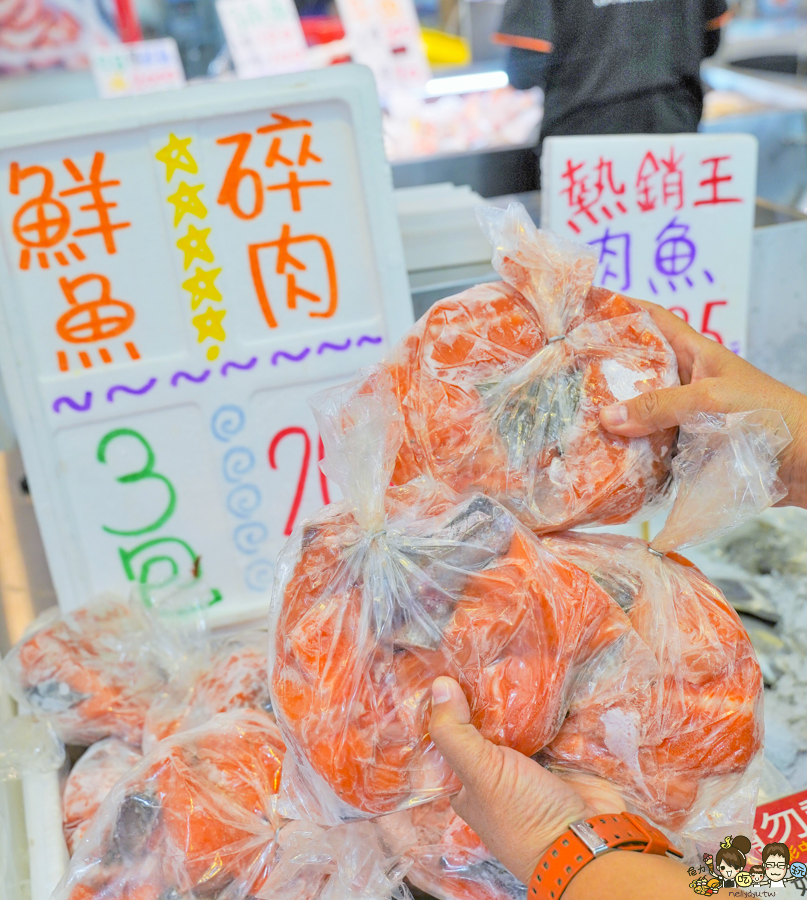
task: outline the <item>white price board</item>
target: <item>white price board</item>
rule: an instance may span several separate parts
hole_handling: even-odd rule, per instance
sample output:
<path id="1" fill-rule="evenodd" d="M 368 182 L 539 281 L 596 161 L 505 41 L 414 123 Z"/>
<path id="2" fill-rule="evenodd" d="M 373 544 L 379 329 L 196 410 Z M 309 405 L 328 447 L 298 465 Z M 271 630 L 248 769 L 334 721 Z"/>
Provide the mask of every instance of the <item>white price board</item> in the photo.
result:
<path id="1" fill-rule="evenodd" d="M 628 136 L 554 137 L 545 140 L 541 162 L 542 182 L 541 226 L 594 247 L 601 257 L 596 282 L 613 290 L 657 303 L 676 312 L 700 332 L 723 343 L 739 355 L 745 353 L 752 236 L 756 189 L 757 139 L 749 135 L 632 135 Z"/>
<path id="2" fill-rule="evenodd" d="M 237 73 L 240 78 L 252 78 L 300 70 L 307 66 L 307 46 L 299 16 L 293 0 L 217 0 L 216 7 Z"/>
<path id="3" fill-rule="evenodd" d="M 114 98 L 177 88 L 185 85 L 184 71 L 176 42 L 172 37 L 159 39 L 94 47 L 91 52 L 91 64 L 93 76 L 100 96 L 104 98 Z"/>
<path id="4" fill-rule="evenodd" d="M 431 76 L 430 68 L 423 48 L 418 17 L 413 0 L 337 0 L 337 8 L 351 46 L 353 60 L 368 66 L 373 71 L 381 97 L 386 98 L 397 89 L 410 90 L 420 95 Z"/>
<path id="5" fill-rule="evenodd" d="M 231 616 L 266 602 L 277 554 L 295 525 L 330 498 L 331 488 L 317 466 L 323 448 L 305 398 L 379 360 L 412 323 L 412 309 L 373 79 L 362 67 L 344 66 L 326 72 L 194 87 L 160 95 L 13 113 L 0 117 L 0 364 L 60 606 L 70 610 L 104 590 L 127 595 L 133 584 L 155 585 L 198 574 L 218 608 Z"/>

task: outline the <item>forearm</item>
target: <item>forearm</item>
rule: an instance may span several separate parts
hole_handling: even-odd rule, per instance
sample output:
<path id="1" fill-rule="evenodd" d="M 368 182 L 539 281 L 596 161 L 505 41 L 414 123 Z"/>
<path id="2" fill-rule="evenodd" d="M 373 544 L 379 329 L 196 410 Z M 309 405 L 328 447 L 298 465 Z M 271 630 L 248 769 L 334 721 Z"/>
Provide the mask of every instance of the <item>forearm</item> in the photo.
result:
<path id="1" fill-rule="evenodd" d="M 691 880 L 684 865 L 670 858 L 625 851 L 615 851 L 606 854 L 588 864 L 573 878 L 563 895 L 562 900 L 661 900 L 691 900 L 693 894 L 689 884 Z"/>

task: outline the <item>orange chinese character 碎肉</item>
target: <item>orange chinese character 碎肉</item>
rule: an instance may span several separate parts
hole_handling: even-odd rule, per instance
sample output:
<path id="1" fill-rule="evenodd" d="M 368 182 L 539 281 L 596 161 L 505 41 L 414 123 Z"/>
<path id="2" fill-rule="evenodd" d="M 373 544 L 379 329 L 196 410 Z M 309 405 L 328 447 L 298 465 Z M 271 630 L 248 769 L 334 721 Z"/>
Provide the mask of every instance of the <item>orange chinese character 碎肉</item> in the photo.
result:
<path id="1" fill-rule="evenodd" d="M 58 192 L 59 199 L 88 194 L 88 202 L 78 206 L 79 213 L 90 213 L 95 218 L 91 224 L 82 225 L 80 215 L 78 224 L 66 204 L 54 196 L 55 180 L 51 169 L 38 165 L 22 167 L 16 162 L 11 163 L 10 170 L 9 190 L 12 196 L 19 196 L 24 181 L 38 177 L 42 179 L 39 194 L 25 201 L 15 213 L 12 223 L 12 231 L 16 240 L 22 245 L 19 260 L 19 269 L 26 270 L 30 267 L 32 250 L 36 250 L 38 263 L 41 268 L 50 268 L 50 261 L 47 251 L 52 250 L 56 262 L 63 267 L 70 264 L 69 256 L 58 246 L 70 236 L 77 239 L 97 234 L 101 237 L 107 254 L 117 253 L 115 231 L 130 227 L 131 223 L 123 221 L 113 222 L 109 213 L 119 205 L 104 196 L 104 190 L 121 185 L 118 179 L 103 179 L 102 171 L 105 159 L 104 153 L 96 152 L 86 177 L 71 159 L 65 158 L 62 162 L 67 172 L 77 184 Z M 66 244 L 66 248 L 75 259 L 81 261 L 86 258 L 86 253 L 74 239 Z"/>
<path id="2" fill-rule="evenodd" d="M 234 145 L 235 149 L 221 186 L 217 199 L 219 205 L 228 206 L 237 217 L 246 221 L 259 216 L 264 207 L 264 188 L 260 173 L 244 164 L 252 141 L 252 134 L 244 132 L 217 139 L 218 144 L 223 146 Z M 288 144 L 284 145 L 282 135 L 273 136 L 263 164 L 271 170 L 278 164 L 290 168 L 287 181 L 267 185 L 266 190 L 272 192 L 288 190 L 292 212 L 302 212 L 302 188 L 329 187 L 331 182 L 325 179 L 301 179 L 297 171 L 312 163 L 317 164 L 322 163 L 322 158 L 311 149 L 312 137 L 309 132 L 305 132 L 296 151 Z M 276 132 L 312 128 L 312 122 L 304 119 L 295 120 L 280 113 L 272 113 L 273 123 L 256 129 L 257 134 L 272 134 Z M 249 186 L 242 196 L 242 185 L 246 181 Z"/>
<path id="3" fill-rule="evenodd" d="M 263 315 L 270 328 L 276 328 L 278 323 L 271 306 L 260 266 L 260 251 L 272 248 L 277 248 L 276 274 L 286 277 L 286 306 L 291 310 L 297 309 L 297 300 L 301 298 L 319 304 L 323 302 L 323 296 L 298 285 L 295 270 L 299 272 L 306 271 L 307 267 L 303 261 L 292 255 L 289 248 L 293 245 L 313 244 L 319 247 L 323 255 L 327 277 L 327 306 L 309 311 L 308 315 L 313 318 L 327 318 L 333 316 L 336 311 L 338 303 L 338 287 L 335 262 L 332 250 L 327 240 L 319 235 L 307 234 L 292 237 L 290 225 L 283 224 L 280 236 L 277 240 L 249 245 L 249 256 L 251 272 Z"/>

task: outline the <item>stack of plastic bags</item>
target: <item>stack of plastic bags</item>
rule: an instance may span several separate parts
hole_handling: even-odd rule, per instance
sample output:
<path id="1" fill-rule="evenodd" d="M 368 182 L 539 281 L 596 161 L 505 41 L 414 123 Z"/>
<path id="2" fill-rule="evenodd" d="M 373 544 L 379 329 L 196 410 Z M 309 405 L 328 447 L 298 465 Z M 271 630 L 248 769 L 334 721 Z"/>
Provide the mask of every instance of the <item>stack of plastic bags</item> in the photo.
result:
<path id="1" fill-rule="evenodd" d="M 402 424 L 387 372 L 381 368 L 365 380 L 321 395 L 312 403 L 324 444 L 328 475 L 341 489 L 346 501 L 328 506 L 298 529 L 279 559 L 270 625 L 273 705 L 289 749 L 284 782 L 292 811 L 329 824 L 393 812 L 458 789 L 457 782 L 427 736 L 432 681 L 440 674 L 458 678 L 470 697 L 474 722 L 486 737 L 532 755 L 548 744 L 559 730 L 580 674 L 616 643 L 632 638 L 626 616 L 585 571 L 550 552 L 506 508 L 481 494 L 460 496 L 437 482 L 415 482 L 402 487 L 387 487 L 402 437 Z"/>
<path id="2" fill-rule="evenodd" d="M 482 216 L 496 250 L 494 262 L 508 284 L 484 286 L 439 303 L 405 336 L 386 362 L 348 385 L 318 394 L 311 402 L 325 446 L 324 473 L 340 486 L 344 498 L 299 525 L 278 562 L 270 616 L 270 660 L 273 706 L 288 749 L 277 807 L 286 815 L 331 824 L 404 811 L 421 817 L 413 873 L 441 897 L 508 896 L 508 880 L 489 876 L 499 866 L 479 844 L 464 846 L 441 801 L 459 786 L 427 736 L 431 683 L 438 674 L 458 679 L 469 701 L 473 723 L 486 738 L 533 756 L 566 778 L 604 778 L 620 791 L 626 809 L 643 814 L 690 850 L 750 827 L 762 757 L 761 674 L 749 639 L 728 601 L 676 550 L 714 537 L 782 499 L 776 458 L 790 436 L 777 413 L 695 417 L 678 429 L 639 439 L 616 438 L 599 427 L 601 407 L 678 382 L 675 356 L 648 316 L 634 301 L 591 286 L 596 264 L 589 251 L 536 230 L 517 207 Z M 620 523 L 664 500 L 673 481 L 678 495 L 665 527 L 653 542 L 561 531 L 573 525 Z"/>

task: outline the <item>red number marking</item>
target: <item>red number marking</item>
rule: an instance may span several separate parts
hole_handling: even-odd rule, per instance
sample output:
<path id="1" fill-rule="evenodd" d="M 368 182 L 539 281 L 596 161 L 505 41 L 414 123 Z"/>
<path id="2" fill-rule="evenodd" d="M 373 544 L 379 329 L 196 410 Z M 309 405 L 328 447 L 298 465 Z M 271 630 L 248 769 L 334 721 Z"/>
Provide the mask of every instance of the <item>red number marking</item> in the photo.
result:
<path id="1" fill-rule="evenodd" d="M 713 330 L 709 330 L 709 320 L 713 307 L 723 306 L 728 304 L 727 300 L 708 301 L 704 307 L 701 331 L 703 335 L 714 339 L 721 344 L 724 343 L 720 334 Z"/>
<path id="2" fill-rule="evenodd" d="M 323 500 L 326 505 L 331 503 L 329 495 L 327 478 L 319 465 L 318 466 L 321 491 Z M 318 442 L 318 462 L 321 462 L 324 458 L 324 444 L 320 435 Z"/>
<path id="3" fill-rule="evenodd" d="M 269 465 L 274 471 L 278 468 L 276 460 L 276 450 L 281 441 L 286 437 L 293 434 L 297 434 L 303 437 L 304 443 L 303 459 L 298 478 L 296 491 L 284 531 L 284 535 L 288 536 L 292 533 L 297 515 L 302 501 L 311 453 L 311 441 L 306 430 L 298 426 L 293 426 L 281 430 L 275 435 L 270 444 L 268 452 Z"/>

